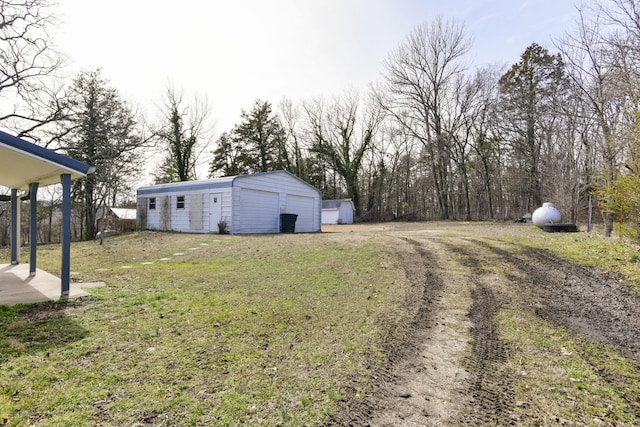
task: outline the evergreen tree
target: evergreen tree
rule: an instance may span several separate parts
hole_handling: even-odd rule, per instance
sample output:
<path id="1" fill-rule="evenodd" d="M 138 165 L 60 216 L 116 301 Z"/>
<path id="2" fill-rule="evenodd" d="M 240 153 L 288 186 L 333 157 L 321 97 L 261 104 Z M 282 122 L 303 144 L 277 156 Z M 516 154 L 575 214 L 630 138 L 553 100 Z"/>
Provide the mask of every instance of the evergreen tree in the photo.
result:
<path id="1" fill-rule="evenodd" d="M 288 162 L 286 150 L 283 149 L 285 140 L 285 133 L 278 117 L 272 111 L 271 104 L 266 101 L 256 100 L 250 112 L 242 111 L 242 117 L 243 121 L 233 129 L 232 134 L 233 141 L 239 149 L 240 155 L 238 159 L 242 169 L 249 173 L 285 169 Z"/>
<path id="2" fill-rule="evenodd" d="M 551 133 L 559 111 L 558 102 L 566 91 L 568 83 L 564 71 L 564 64 L 560 55 L 550 55 L 548 50 L 533 42 L 523 53 L 519 62 L 513 65 L 499 80 L 502 109 L 506 133 L 505 137 L 510 143 L 513 165 L 526 173 L 521 177 L 524 184 L 523 207 L 530 212 L 542 205 L 541 174 L 541 152 L 544 141 Z"/>
<path id="3" fill-rule="evenodd" d="M 83 238 L 90 239 L 95 235 L 96 213 L 99 207 L 105 207 L 132 190 L 132 178 L 140 172 L 139 149 L 146 144 L 138 131 L 136 119 L 129 105 L 122 100 L 117 91 L 109 86 L 109 82 L 101 77 L 99 70 L 81 73 L 72 83 L 67 101 L 67 119 L 60 124 L 59 134 L 66 134 L 65 139 L 69 144 L 62 148 L 70 156 L 96 168 L 95 173 L 75 182 L 74 196 L 82 202 L 85 231 Z"/>
<path id="4" fill-rule="evenodd" d="M 214 152 L 214 157 L 209 172 L 210 177 L 220 173 L 227 175 L 233 175 L 243 173 L 252 173 L 286 169 L 291 169 L 286 143 L 286 133 L 279 119 L 272 111 L 271 104 L 266 101 L 256 100 L 250 113 L 243 110 L 242 115 L 243 121 L 234 127 L 231 134 L 223 134 L 218 140 L 218 146 Z"/>
<path id="5" fill-rule="evenodd" d="M 210 166 L 209 173 L 209 177 L 212 178 L 216 176 L 232 176 L 242 174 L 247 172 L 240 163 L 239 160 L 241 153 L 238 146 L 234 144 L 234 142 L 230 134 L 225 131 L 218 139 L 216 143 L 217 147 L 213 153 L 213 159 Z"/>

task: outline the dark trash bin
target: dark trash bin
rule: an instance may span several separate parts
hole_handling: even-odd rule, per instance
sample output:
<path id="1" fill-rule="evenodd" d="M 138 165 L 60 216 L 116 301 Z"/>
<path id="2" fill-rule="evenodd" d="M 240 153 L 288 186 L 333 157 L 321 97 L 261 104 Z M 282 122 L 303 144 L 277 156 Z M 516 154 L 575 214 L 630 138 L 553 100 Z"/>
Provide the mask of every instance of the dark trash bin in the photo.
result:
<path id="1" fill-rule="evenodd" d="M 280 214 L 280 233 L 291 233 L 295 232 L 295 225 L 298 214 Z"/>

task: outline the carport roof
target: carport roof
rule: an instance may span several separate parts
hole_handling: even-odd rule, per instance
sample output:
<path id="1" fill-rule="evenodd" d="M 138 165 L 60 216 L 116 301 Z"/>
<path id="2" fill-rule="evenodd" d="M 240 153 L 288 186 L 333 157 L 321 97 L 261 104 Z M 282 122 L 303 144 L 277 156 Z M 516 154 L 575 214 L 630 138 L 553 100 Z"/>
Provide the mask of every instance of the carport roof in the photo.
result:
<path id="1" fill-rule="evenodd" d="M 80 178 L 94 171 L 93 167 L 64 155 L 39 146 L 4 132 L 0 130 L 0 185 L 14 189 L 27 190 L 30 183 L 38 183 L 42 186 L 59 183 L 61 174 L 70 174 L 72 179 Z"/>

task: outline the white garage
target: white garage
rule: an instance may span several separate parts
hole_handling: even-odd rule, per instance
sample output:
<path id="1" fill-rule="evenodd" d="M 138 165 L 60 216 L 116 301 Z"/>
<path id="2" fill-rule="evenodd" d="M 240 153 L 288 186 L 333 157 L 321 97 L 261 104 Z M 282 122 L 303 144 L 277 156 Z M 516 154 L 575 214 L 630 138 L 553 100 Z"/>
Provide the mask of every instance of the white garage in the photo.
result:
<path id="1" fill-rule="evenodd" d="M 294 232 L 321 232 L 321 218 L 322 200 L 320 191 L 308 183 L 287 171 L 269 172 L 234 176 L 208 180 L 190 181 L 156 185 L 139 188 L 137 192 L 137 216 L 139 229 L 162 230 L 203 233 L 217 233 L 222 231 L 234 234 L 261 233 L 276 233 L 280 231 L 293 231 L 282 227 L 293 220 Z"/>

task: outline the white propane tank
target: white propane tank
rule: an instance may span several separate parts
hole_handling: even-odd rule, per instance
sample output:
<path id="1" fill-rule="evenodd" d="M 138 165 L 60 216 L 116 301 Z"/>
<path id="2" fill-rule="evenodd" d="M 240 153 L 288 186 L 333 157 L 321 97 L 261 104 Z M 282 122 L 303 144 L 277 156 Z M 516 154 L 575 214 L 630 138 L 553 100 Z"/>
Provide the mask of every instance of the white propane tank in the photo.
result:
<path id="1" fill-rule="evenodd" d="M 532 216 L 532 221 L 534 225 L 540 228 L 543 228 L 544 224 L 548 223 L 555 224 L 560 223 L 561 219 L 561 214 L 555 207 L 553 203 L 547 202 L 542 204 L 543 206 L 535 210 Z"/>

